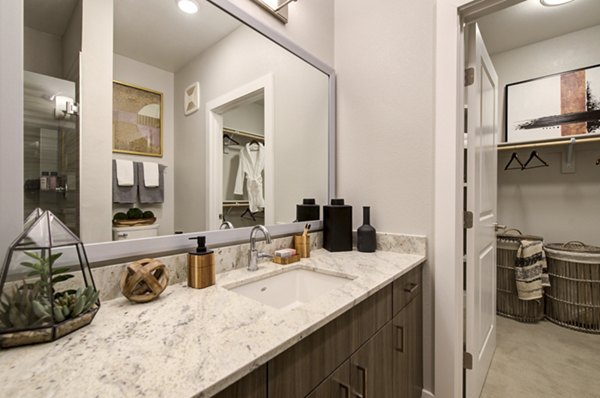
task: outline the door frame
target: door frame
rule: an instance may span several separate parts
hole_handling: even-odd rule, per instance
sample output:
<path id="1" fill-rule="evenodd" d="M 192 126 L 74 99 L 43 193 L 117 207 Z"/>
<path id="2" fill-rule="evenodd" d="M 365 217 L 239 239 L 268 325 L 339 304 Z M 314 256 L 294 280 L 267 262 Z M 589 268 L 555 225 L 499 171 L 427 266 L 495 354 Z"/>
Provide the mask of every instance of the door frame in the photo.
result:
<path id="1" fill-rule="evenodd" d="M 272 74 L 268 74 L 207 102 L 206 107 L 207 149 L 207 171 L 206 180 L 211 187 L 217 187 L 209 191 L 206 209 L 207 230 L 218 229 L 221 221 L 217 215 L 222 212 L 223 188 L 223 139 L 222 130 L 224 126 L 222 114 L 235 107 L 254 100 L 258 94 L 262 93 L 264 100 L 264 118 L 265 158 L 264 180 L 265 200 L 265 225 L 274 225 L 274 119 L 275 115 L 274 104 L 274 87 Z"/>
<path id="2" fill-rule="evenodd" d="M 518 3 L 524 0 L 437 0 L 435 11 L 436 23 L 435 70 L 434 187 L 435 191 L 434 208 L 433 260 L 435 264 L 434 284 L 435 288 L 434 309 L 434 387 L 436 398 L 459 398 L 463 396 L 463 276 L 463 174 L 464 156 L 463 152 L 464 110 L 464 41 L 463 22 L 475 19 L 487 14 Z"/>

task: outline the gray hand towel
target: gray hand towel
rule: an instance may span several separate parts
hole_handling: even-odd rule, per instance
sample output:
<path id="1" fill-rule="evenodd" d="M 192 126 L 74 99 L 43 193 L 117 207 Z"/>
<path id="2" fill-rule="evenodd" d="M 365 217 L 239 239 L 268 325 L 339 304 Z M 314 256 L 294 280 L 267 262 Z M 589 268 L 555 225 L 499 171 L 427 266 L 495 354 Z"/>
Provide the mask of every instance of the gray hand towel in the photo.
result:
<path id="1" fill-rule="evenodd" d="M 133 172 L 134 176 L 134 181 L 133 186 L 119 186 L 117 180 L 117 170 L 116 161 L 117 160 L 113 159 L 112 164 L 112 169 L 113 203 L 124 203 L 131 204 L 137 202 L 138 186 L 138 178 L 137 169 L 134 164 Z"/>
<path id="2" fill-rule="evenodd" d="M 139 203 L 164 203 L 164 171 L 167 167 L 163 165 L 159 165 L 159 187 L 146 187 L 144 184 L 144 170 L 142 162 L 135 162 L 135 169 L 137 169 L 137 178 L 139 190 Z"/>

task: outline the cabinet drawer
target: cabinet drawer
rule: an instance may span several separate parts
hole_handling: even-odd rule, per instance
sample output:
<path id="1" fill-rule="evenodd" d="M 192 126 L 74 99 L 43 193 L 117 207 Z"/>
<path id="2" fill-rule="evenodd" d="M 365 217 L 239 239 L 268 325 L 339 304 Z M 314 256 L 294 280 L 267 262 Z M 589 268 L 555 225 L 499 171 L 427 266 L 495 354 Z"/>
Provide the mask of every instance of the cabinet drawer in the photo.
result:
<path id="1" fill-rule="evenodd" d="M 395 315 L 407 305 L 410 301 L 421 293 L 422 286 L 421 271 L 421 266 L 417 266 L 417 267 L 393 282 L 393 315 Z"/>

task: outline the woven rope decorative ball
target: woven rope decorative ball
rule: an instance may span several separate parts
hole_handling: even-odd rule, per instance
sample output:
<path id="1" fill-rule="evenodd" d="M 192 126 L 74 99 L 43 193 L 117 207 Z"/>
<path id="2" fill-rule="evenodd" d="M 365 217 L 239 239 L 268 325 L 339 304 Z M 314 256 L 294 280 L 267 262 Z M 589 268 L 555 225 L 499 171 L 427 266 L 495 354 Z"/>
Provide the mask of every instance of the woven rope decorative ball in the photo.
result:
<path id="1" fill-rule="evenodd" d="M 120 280 L 120 289 L 123 295 L 131 301 L 140 303 L 152 301 L 157 298 L 167 288 L 169 279 L 167 270 L 164 263 L 157 260 L 148 258 L 139 260 L 130 264 L 123 270 Z"/>

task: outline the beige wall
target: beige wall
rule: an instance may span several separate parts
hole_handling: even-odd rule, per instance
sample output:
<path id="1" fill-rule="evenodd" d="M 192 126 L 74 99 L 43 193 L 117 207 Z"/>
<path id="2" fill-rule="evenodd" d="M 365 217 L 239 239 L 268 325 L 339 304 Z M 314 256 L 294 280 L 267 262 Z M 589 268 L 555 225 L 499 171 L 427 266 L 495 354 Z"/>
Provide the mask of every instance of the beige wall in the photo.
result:
<path id="1" fill-rule="evenodd" d="M 498 219 L 500 223 L 519 229 L 524 233 L 543 236 L 547 242 L 564 242 L 572 240 L 579 240 L 589 244 L 600 245 L 600 237 L 596 214 L 600 214 L 600 169 L 595 163 L 600 157 L 600 144 L 581 144 L 575 146 L 575 156 L 576 170 L 575 174 L 561 174 L 562 154 L 567 147 L 540 148 L 539 152 L 542 158 L 548 162 L 551 167 L 522 171 L 503 171 L 504 167 L 508 162 L 512 151 L 500 152 L 498 168 Z M 582 67 L 600 64 L 600 25 L 555 38 L 505 52 L 493 55 L 492 60 L 498 74 L 501 89 L 506 84 Z M 532 151 L 523 149 L 518 151 L 520 159 L 527 160 Z M 504 112 L 504 91 L 501 90 L 502 110 L 501 117 L 503 122 Z"/>
<path id="2" fill-rule="evenodd" d="M 146 88 L 163 93 L 163 154 L 161 158 L 116 153 L 112 154 L 112 159 L 127 159 L 139 162 L 155 162 L 167 166 L 164 173 L 164 204 L 136 204 L 144 211 L 148 210 L 153 211 L 159 224 L 159 235 L 174 234 L 174 120 L 174 74 L 114 53 L 113 79 Z M 119 211 L 126 211 L 132 206 L 112 204 L 112 214 Z M 107 205 L 111 205 L 112 199 Z M 112 171 L 112 167 L 108 171 Z"/>
<path id="3" fill-rule="evenodd" d="M 335 67 L 338 78 L 337 137 L 338 195 L 354 206 L 354 227 L 362 224 L 361 205 L 371 205 L 371 224 L 379 231 L 428 235 L 430 250 L 433 225 L 433 188 L 434 46 L 434 0 L 386 0 L 377 2 L 377 6 L 361 0 L 338 0 L 335 4 Z M 432 306 L 432 263 L 428 263 L 424 275 L 424 344 L 425 388 L 432 391 L 432 349 L 433 345 Z"/>
<path id="4" fill-rule="evenodd" d="M 229 0 L 234 4 L 265 24 L 294 41 L 304 49 L 329 65 L 334 65 L 334 0 L 303 0 L 291 3 L 288 7 L 288 23 L 284 25 L 280 21 L 250 0 Z"/>
<path id="5" fill-rule="evenodd" d="M 112 212 L 107 203 L 112 203 L 111 167 L 112 153 L 112 108 L 113 30 L 113 0 L 83 0 L 82 11 L 83 29 L 82 42 L 80 93 L 82 106 L 80 110 L 81 152 L 80 185 L 80 203 L 81 237 L 84 243 L 101 242 L 112 240 L 111 227 Z"/>

